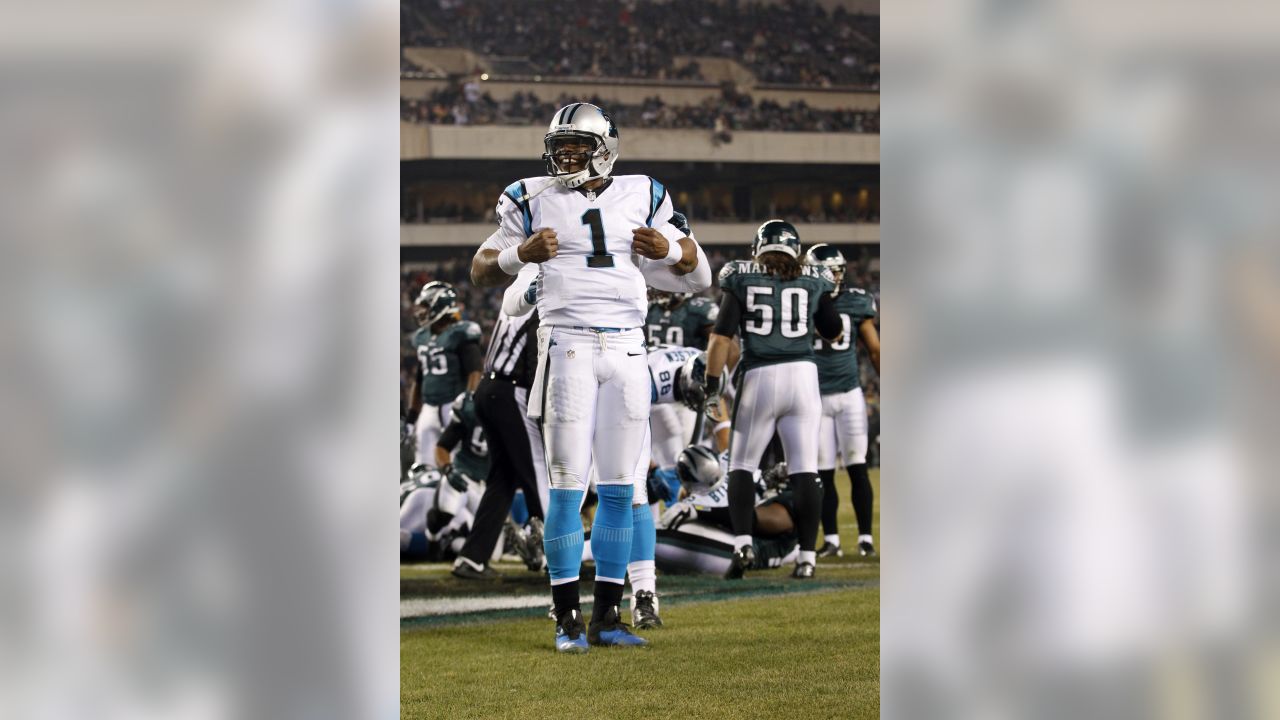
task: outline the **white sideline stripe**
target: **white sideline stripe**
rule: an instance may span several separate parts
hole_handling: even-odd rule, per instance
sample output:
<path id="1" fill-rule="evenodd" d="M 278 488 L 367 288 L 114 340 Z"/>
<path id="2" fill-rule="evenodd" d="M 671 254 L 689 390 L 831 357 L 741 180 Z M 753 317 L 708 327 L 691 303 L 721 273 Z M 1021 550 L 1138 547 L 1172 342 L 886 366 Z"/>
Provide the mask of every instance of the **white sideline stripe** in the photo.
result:
<path id="1" fill-rule="evenodd" d="M 416 598 L 400 600 L 400 619 L 451 614 L 538 607 L 548 608 L 551 604 L 551 596 L 515 596 L 497 597 L 489 596 L 459 597 L 432 599 Z"/>
<path id="2" fill-rule="evenodd" d="M 481 612 L 495 610 L 523 609 L 536 607 L 549 608 L 552 602 L 551 595 L 536 596 L 475 596 L 432 599 L 420 598 L 404 599 L 400 601 L 400 619 Z M 593 605 L 592 597 L 583 597 L 580 605 L 585 608 Z M 663 593 L 661 597 L 679 597 L 683 592 Z M 630 594 L 624 595 L 624 602 L 629 602 Z"/>

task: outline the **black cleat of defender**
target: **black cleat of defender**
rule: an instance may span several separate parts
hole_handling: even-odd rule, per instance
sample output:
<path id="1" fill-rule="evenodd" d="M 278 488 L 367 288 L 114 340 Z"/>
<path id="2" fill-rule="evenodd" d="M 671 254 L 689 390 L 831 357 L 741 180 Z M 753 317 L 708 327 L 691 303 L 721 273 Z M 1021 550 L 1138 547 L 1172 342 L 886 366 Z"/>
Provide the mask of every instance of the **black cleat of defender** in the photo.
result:
<path id="1" fill-rule="evenodd" d="M 815 576 L 815 565 L 808 563 L 798 563 L 793 571 L 792 576 L 793 579 L 813 579 Z"/>
<path id="2" fill-rule="evenodd" d="M 656 628 L 664 626 L 657 612 L 655 593 L 641 590 L 633 595 L 632 602 L 632 624 L 638 630 L 643 630 Z"/>
<path id="3" fill-rule="evenodd" d="M 859 541 L 859 552 L 861 556 L 872 558 L 879 557 L 873 544 L 869 541 Z"/>
<path id="4" fill-rule="evenodd" d="M 480 565 L 478 570 L 470 561 L 460 557 L 452 569 L 451 574 L 455 577 L 466 580 L 495 580 L 499 579 L 503 576 L 494 570 L 486 564 Z"/>
<path id="5" fill-rule="evenodd" d="M 733 553 L 730 566 L 726 572 L 724 578 L 730 580 L 741 579 L 744 575 L 746 570 L 752 567 L 755 562 L 756 558 L 753 546 L 749 545 L 744 545 Z"/>
<path id="6" fill-rule="evenodd" d="M 843 552 L 840 546 L 829 541 L 828 541 L 817 551 L 817 557 L 843 557 Z"/>

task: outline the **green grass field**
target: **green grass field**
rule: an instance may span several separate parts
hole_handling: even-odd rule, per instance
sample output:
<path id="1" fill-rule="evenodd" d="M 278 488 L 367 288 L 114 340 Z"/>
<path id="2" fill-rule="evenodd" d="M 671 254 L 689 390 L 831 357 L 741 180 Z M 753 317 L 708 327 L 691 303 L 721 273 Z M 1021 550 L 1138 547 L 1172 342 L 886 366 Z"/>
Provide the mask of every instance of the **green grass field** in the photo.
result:
<path id="1" fill-rule="evenodd" d="M 511 576 L 501 583 L 468 583 L 450 578 L 444 565 L 403 566 L 402 599 L 458 596 L 463 606 L 477 595 L 528 596 L 530 607 L 482 613 L 461 612 L 426 618 L 402 617 L 401 662 L 401 717 L 406 718 L 453 718 L 597 716 L 611 718 L 875 718 L 879 716 L 879 563 L 856 557 L 856 528 L 849 502 L 848 480 L 842 472 L 836 477 L 841 496 L 841 545 L 853 556 L 819 561 L 817 582 L 803 583 L 789 579 L 790 568 L 752 572 L 740 583 L 693 576 L 659 577 L 664 628 L 641 633 L 653 644 L 649 649 L 594 649 L 585 656 L 562 656 L 552 652 L 553 623 L 546 617 L 545 582 L 515 566 L 500 568 Z M 877 548 L 879 472 L 871 471 L 877 491 Z M 590 586 L 584 585 L 583 600 L 590 598 Z"/>

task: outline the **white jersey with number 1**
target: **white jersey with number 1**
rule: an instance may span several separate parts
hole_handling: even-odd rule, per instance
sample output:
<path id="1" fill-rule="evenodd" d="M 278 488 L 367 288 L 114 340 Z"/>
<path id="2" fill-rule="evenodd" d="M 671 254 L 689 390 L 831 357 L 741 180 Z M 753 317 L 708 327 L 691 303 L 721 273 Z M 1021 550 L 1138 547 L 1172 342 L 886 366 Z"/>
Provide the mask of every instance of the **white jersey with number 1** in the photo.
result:
<path id="1" fill-rule="evenodd" d="M 526 178 L 507 187 L 498 203 L 499 228 L 481 248 L 500 250 L 518 245 L 539 229 L 550 228 L 557 233 L 558 255 L 541 264 L 536 304 L 543 324 L 551 326 L 633 328 L 643 327 L 648 308 L 646 286 L 690 292 L 698 292 L 694 276 L 675 276 L 665 263 L 641 257 L 632 251 L 634 229 L 644 227 L 655 228 L 672 244 L 686 235 L 670 223 L 674 210 L 663 184 L 647 176 L 627 175 L 616 176 L 598 193 L 567 189 L 548 177 Z M 700 266 L 707 261 L 699 248 Z"/>

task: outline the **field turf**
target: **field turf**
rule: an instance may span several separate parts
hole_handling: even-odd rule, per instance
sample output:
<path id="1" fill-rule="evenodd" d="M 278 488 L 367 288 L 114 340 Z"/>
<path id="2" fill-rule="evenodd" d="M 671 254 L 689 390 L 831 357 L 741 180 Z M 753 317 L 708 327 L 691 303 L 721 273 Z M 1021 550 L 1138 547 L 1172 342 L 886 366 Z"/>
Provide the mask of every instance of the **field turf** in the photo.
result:
<path id="1" fill-rule="evenodd" d="M 849 482 L 842 471 L 836 476 L 841 498 L 840 525 L 845 558 L 820 558 L 816 582 L 791 581 L 789 568 L 752 572 L 740 583 L 699 576 L 660 576 L 661 611 L 666 628 L 641 632 L 653 645 L 646 649 L 594 648 L 585 656 L 560 656 L 552 651 L 553 622 L 545 616 L 550 596 L 542 579 L 513 564 L 498 567 L 508 576 L 500 583 L 463 582 L 449 577 L 445 564 L 402 566 L 401 711 L 402 718 L 600 717 L 615 718 L 874 718 L 879 716 L 879 564 L 856 557 L 856 526 L 849 503 Z M 482 607 L 482 600 L 509 601 L 512 597 L 527 599 L 523 607 Z M 414 602 L 450 602 L 446 610 L 418 613 Z M 872 470 L 878 514 L 879 472 Z M 583 583 L 584 602 L 592 596 L 589 584 Z"/>

